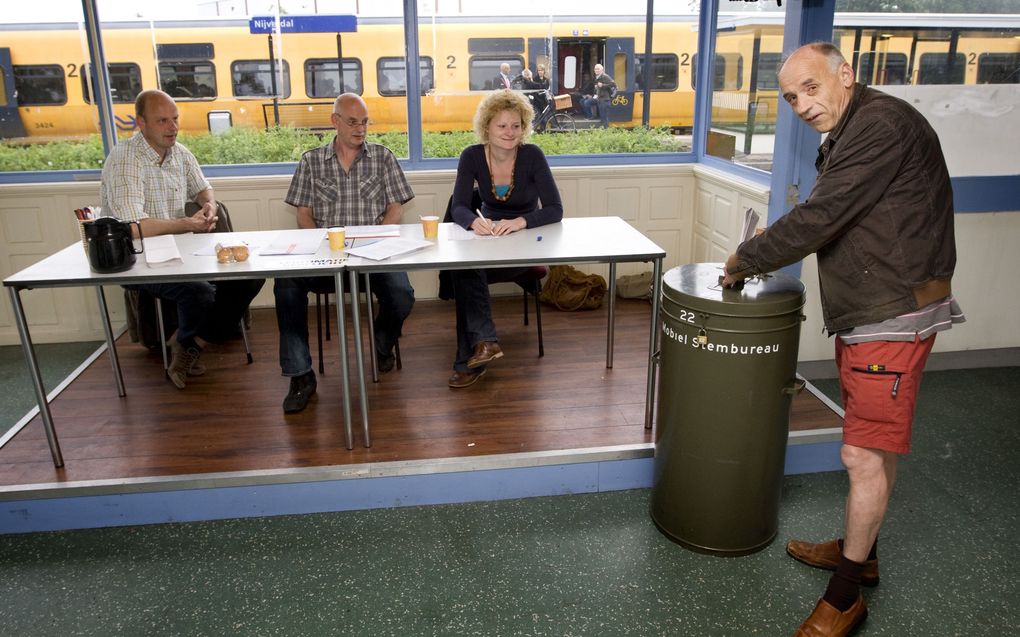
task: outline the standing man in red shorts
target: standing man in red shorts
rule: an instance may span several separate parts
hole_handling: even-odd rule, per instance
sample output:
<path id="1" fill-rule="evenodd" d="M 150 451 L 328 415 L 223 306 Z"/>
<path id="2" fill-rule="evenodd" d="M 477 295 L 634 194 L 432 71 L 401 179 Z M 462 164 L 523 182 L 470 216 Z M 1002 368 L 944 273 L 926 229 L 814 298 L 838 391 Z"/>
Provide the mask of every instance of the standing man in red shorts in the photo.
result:
<path id="1" fill-rule="evenodd" d="M 819 175 L 809 197 L 726 259 L 724 285 L 730 287 L 746 277 L 770 272 L 817 252 L 822 310 L 828 334 L 836 335 L 835 350 L 845 409 L 842 457 L 850 482 L 846 504 L 844 538 L 817 544 L 793 540 L 786 545 L 789 555 L 808 565 L 835 571 L 824 595 L 794 636 L 838 636 L 850 634 L 868 615 L 859 587 L 878 585 L 877 539 L 895 480 L 898 455 L 909 452 L 914 404 L 924 367 L 937 333 L 964 319 L 949 287 L 956 260 L 951 183 L 937 135 L 921 114 L 905 102 L 855 82 L 853 70 L 836 47 L 825 42 L 802 46 L 785 61 L 779 74 L 782 95 L 798 117 L 820 133 L 828 133 L 815 163 Z"/>

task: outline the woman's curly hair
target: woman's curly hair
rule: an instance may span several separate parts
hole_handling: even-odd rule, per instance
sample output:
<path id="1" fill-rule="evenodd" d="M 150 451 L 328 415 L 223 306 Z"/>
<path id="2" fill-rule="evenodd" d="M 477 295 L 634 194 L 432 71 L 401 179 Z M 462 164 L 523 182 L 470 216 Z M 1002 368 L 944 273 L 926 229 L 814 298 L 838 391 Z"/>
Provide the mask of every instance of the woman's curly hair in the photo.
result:
<path id="1" fill-rule="evenodd" d="M 500 89 L 487 94 L 478 105 L 473 122 L 474 132 L 481 143 L 488 143 L 488 128 L 493 118 L 502 111 L 515 111 L 520 115 L 523 131 L 521 143 L 525 141 L 532 132 L 532 123 L 535 114 L 529 100 L 520 92 L 504 89 Z"/>

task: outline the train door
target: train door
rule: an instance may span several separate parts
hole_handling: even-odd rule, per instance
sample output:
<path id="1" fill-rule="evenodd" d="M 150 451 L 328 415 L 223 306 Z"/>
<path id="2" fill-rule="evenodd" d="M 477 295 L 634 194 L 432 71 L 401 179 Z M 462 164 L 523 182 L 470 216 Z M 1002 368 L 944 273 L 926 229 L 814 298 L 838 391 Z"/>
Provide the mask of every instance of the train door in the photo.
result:
<path id="1" fill-rule="evenodd" d="M 605 49 L 605 39 L 587 38 L 557 38 L 554 44 L 553 58 L 556 62 L 551 75 L 551 85 L 557 87 L 554 94 L 571 94 L 574 108 L 579 108 L 580 97 L 584 94 L 592 94 L 593 70 L 594 65 L 602 60 Z"/>
<path id="2" fill-rule="evenodd" d="M 25 130 L 18 109 L 10 50 L 9 48 L 0 47 L 0 139 L 5 139 L 25 137 Z"/>
<path id="3" fill-rule="evenodd" d="M 617 85 L 617 91 L 611 102 L 609 121 L 628 122 L 633 119 L 634 85 L 634 38 L 607 38 L 604 61 L 605 72 L 611 76 Z"/>
<path id="4" fill-rule="evenodd" d="M 533 73 L 537 75 L 537 69 L 541 66 L 546 69 L 546 76 L 550 81 L 549 90 L 556 94 L 556 81 L 555 68 L 551 48 L 551 39 L 547 38 L 528 38 L 528 61 L 527 68 L 531 69 Z"/>

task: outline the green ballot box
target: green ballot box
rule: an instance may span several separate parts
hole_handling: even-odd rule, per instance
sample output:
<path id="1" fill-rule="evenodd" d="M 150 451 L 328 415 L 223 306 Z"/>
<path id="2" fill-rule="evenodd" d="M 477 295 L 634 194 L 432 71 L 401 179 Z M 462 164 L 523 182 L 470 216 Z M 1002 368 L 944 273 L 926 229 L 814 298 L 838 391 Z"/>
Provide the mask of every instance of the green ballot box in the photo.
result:
<path id="1" fill-rule="evenodd" d="M 747 281 L 740 291 L 720 288 L 721 264 L 687 264 L 668 271 L 663 277 L 659 391 L 651 514 L 654 523 L 670 538 L 694 550 L 727 555 L 749 554 L 767 546 L 777 534 L 779 501 L 787 441 L 791 398 L 803 385 L 795 376 L 804 294 L 803 284 L 793 277 L 779 273 Z"/>

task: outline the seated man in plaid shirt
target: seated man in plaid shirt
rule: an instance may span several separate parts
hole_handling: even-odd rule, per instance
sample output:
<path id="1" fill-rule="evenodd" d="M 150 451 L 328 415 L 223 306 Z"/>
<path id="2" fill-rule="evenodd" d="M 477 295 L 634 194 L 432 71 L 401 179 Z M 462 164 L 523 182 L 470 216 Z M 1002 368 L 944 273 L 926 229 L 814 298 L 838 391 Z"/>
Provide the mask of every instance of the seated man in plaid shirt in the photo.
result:
<path id="1" fill-rule="evenodd" d="M 403 205 L 415 196 L 392 152 L 383 146 L 365 141 L 369 121 L 366 103 L 356 94 L 346 93 L 336 98 L 331 119 L 337 134 L 327 145 L 304 152 L 284 200 L 297 208 L 297 221 L 300 228 L 320 228 L 354 225 L 394 224 L 400 223 Z M 280 362 L 283 375 L 290 378 L 290 389 L 283 403 L 284 413 L 295 413 L 303 410 L 316 389 L 316 378 L 312 368 L 308 342 L 307 315 L 308 291 L 335 291 L 335 279 L 330 277 L 278 278 L 274 287 L 276 310 L 280 335 Z M 378 371 L 387 372 L 394 368 L 393 349 L 400 335 L 403 322 L 410 313 L 414 303 L 414 294 L 406 272 L 371 273 L 370 285 L 379 303 L 379 312 L 374 325 Z"/>

